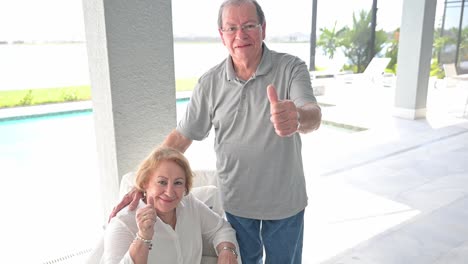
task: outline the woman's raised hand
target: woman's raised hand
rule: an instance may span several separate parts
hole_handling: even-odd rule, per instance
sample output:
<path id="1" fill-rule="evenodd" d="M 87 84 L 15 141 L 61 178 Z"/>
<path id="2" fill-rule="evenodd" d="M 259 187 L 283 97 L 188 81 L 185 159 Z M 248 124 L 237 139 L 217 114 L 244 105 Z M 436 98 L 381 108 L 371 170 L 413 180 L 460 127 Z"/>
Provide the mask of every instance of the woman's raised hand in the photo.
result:
<path id="1" fill-rule="evenodd" d="M 143 238 L 144 239 L 149 240 L 153 239 L 154 227 L 156 220 L 157 215 L 154 206 L 154 201 L 153 197 L 148 196 L 147 199 L 147 205 L 143 207 L 138 209 L 136 212 L 136 220 L 139 231 L 139 236 Z"/>

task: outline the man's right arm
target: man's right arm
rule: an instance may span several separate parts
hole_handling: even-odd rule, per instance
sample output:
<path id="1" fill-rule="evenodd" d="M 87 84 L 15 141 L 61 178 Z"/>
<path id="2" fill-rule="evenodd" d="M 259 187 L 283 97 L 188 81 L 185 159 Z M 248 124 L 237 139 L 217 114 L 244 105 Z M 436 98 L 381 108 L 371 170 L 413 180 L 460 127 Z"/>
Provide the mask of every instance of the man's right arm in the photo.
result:
<path id="1" fill-rule="evenodd" d="M 166 147 L 170 147 L 178 150 L 183 153 L 188 149 L 192 142 L 192 140 L 186 137 L 179 132 L 175 129 L 166 137 L 166 138 L 162 144 L 162 146 Z"/>

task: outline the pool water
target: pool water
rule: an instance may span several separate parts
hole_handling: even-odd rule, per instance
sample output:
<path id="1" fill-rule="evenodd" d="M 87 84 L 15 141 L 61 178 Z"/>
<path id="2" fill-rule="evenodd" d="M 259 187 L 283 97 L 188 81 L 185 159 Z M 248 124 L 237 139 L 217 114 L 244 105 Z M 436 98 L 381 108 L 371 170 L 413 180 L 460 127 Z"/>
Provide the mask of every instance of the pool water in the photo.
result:
<path id="1" fill-rule="evenodd" d="M 101 207 L 98 190 L 97 163 L 93 121 L 91 111 L 58 115 L 53 115 L 34 118 L 4 121 L 0 122 L 0 157 L 2 181 L 0 193 L 1 199 L 4 203 L 3 209 L 7 216 L 2 219 L 1 231 L 4 244 L 22 245 L 26 236 L 28 247 L 28 254 L 24 254 L 24 246 L 14 247 L 5 254 L 7 260 L 9 256 L 17 261 L 6 262 L 12 263 L 18 261 L 18 256 L 21 256 L 21 263 L 39 263 L 77 249 L 83 249 L 93 244 L 100 229 L 97 223 L 101 223 Z M 61 238 L 67 237 L 66 242 Z"/>
<path id="2" fill-rule="evenodd" d="M 2 259 L 7 263 L 18 263 L 18 256 L 21 256 L 21 263 L 51 263 L 57 259 L 87 251 L 95 244 L 102 232 L 102 226 L 105 222 L 100 201 L 100 188 L 93 114 L 92 110 L 81 111 L 5 120 L 0 120 L 0 157 L 1 173 L 0 198 L 4 203 L 3 210 L 6 214 L 0 226 L 1 240 L 4 244 L 22 245 L 2 254 Z M 189 100 L 178 100 L 177 107 L 183 109 Z M 23 254 L 26 246 L 29 254 Z"/>

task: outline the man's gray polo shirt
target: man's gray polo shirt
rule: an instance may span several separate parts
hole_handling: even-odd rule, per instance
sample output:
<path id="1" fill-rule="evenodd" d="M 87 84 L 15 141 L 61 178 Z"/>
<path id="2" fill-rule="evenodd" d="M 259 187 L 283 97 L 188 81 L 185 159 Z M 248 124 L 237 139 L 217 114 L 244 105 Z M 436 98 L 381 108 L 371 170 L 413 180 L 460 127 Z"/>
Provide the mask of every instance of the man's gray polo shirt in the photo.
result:
<path id="1" fill-rule="evenodd" d="M 211 69 L 200 78 L 194 90 L 185 114 L 179 123 L 177 129 L 183 135 L 193 140 L 201 140 L 207 137 L 213 125 L 215 132 L 215 150 L 217 157 L 217 171 L 224 209 L 234 215 L 249 218 L 268 220 L 281 219 L 294 215 L 304 209 L 308 205 L 301 153 L 301 141 L 299 133 L 289 137 L 278 137 L 270 120 L 270 105 L 267 95 L 267 86 L 272 83 L 276 88 L 279 99 L 291 99 L 298 107 L 308 102 L 316 102 L 311 86 L 309 73 L 304 62 L 296 57 L 287 54 L 271 51 L 263 44 L 263 53 L 261 62 L 254 76 L 246 81 L 237 80 L 230 57 Z"/>

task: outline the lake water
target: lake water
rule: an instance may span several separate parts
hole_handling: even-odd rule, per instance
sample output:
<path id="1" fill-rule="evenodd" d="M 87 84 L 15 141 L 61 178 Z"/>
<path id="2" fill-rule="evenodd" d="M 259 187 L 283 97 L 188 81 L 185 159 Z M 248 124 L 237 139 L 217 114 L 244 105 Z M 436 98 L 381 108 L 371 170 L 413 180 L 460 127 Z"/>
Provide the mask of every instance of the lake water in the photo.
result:
<path id="1" fill-rule="evenodd" d="M 76 43 L 74 44 L 54 44 L 32 45 L 0 45 L 0 90 L 11 90 L 37 88 L 45 88 L 89 84 L 89 76 L 86 43 Z M 222 61 L 227 55 L 227 49 L 220 43 L 174 43 L 175 78 L 199 77 L 207 70 Z M 290 53 L 309 63 L 310 43 L 267 43 L 268 47 L 273 50 Z M 327 58 L 318 54 L 316 60 L 316 65 L 325 65 L 329 63 Z"/>

